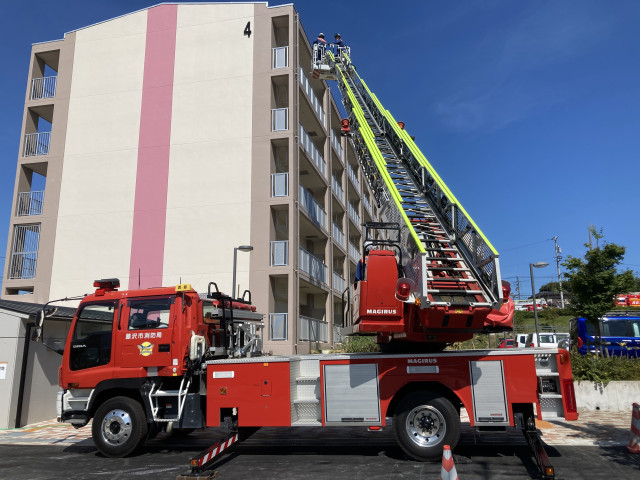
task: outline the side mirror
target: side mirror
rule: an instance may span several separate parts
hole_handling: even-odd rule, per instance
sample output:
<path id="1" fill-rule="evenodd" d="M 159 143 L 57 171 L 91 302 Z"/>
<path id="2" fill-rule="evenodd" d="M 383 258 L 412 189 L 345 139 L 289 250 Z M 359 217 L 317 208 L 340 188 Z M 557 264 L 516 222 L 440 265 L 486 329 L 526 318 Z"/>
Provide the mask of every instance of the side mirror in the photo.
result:
<path id="1" fill-rule="evenodd" d="M 44 308 L 39 311 L 38 312 L 36 318 L 36 325 L 40 330 L 42 327 L 44 322 L 45 316 L 45 312 Z"/>
<path id="2" fill-rule="evenodd" d="M 33 327 L 31 338 L 32 341 L 37 341 L 40 339 L 42 332 L 42 328 L 40 327 L 35 327 L 34 329 Z"/>

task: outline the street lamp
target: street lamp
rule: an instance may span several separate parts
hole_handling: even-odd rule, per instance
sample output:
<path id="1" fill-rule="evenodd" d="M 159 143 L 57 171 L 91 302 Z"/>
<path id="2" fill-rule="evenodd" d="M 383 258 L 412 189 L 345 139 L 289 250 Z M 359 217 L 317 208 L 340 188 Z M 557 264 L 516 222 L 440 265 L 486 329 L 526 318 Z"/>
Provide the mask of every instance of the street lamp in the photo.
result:
<path id="1" fill-rule="evenodd" d="M 533 307 L 535 323 L 536 335 L 537 343 L 538 347 L 540 345 L 539 330 L 538 320 L 537 313 L 537 303 L 535 293 L 534 276 L 533 272 L 533 268 L 543 268 L 549 265 L 548 263 L 544 262 L 537 262 L 530 265 L 530 271 L 532 291 L 533 301 Z"/>
<path id="2" fill-rule="evenodd" d="M 234 247 L 233 268 L 233 276 L 232 283 L 233 281 L 232 290 L 232 296 L 231 294 L 232 299 L 236 299 L 236 278 L 237 256 L 237 251 L 239 250 L 245 252 L 249 252 L 253 250 L 253 246 L 247 245 L 243 245 L 238 247 Z"/>

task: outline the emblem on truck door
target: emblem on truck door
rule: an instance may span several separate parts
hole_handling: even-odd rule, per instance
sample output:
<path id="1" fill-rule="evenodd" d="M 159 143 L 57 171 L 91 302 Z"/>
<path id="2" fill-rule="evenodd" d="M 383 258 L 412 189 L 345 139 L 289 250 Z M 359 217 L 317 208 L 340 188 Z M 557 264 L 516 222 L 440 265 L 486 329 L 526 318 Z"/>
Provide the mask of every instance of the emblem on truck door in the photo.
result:
<path id="1" fill-rule="evenodd" d="M 149 342 L 143 342 L 142 344 L 138 345 L 138 348 L 140 352 L 140 355 L 145 356 L 150 356 L 153 352 L 153 350 L 154 344 L 153 344 Z"/>

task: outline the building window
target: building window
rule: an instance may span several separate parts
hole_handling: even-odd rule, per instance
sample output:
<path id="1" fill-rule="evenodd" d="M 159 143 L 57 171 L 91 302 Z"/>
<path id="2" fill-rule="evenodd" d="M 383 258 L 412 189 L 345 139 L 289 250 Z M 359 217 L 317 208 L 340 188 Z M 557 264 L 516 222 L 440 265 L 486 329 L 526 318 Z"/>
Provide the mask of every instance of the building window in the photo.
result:
<path id="1" fill-rule="evenodd" d="M 288 336 L 288 330 L 287 326 L 288 322 L 288 313 L 269 313 L 269 339 L 274 341 L 278 341 L 287 340 Z"/>
<path id="2" fill-rule="evenodd" d="M 35 278 L 40 232 L 40 224 L 35 225 L 14 225 L 13 243 L 10 262 L 9 275 L 9 279 L 30 279 Z"/>

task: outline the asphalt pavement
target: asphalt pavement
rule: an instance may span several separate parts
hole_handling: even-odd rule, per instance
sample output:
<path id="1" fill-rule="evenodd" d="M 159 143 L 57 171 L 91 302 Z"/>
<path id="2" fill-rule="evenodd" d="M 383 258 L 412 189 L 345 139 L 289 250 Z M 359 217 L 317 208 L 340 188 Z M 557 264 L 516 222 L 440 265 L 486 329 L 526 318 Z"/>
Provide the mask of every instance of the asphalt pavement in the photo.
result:
<path id="1" fill-rule="evenodd" d="M 263 428 L 222 456 L 210 473 L 217 472 L 217 478 L 229 479 L 258 477 L 262 480 L 335 478 L 368 479 L 439 479 L 441 464 L 410 461 L 397 446 L 390 427 L 375 433 L 359 427 L 297 427 L 292 428 Z M 75 429 L 67 424 L 59 424 L 52 421 L 31 425 L 18 429 L 0 431 L 0 479 L 102 478 L 107 479 L 175 479 L 177 475 L 187 473 L 190 459 L 224 435 L 223 431 L 215 429 L 198 431 L 182 439 L 162 434 L 148 443 L 139 454 L 123 459 L 105 458 L 98 453 L 90 438 L 90 428 Z M 630 434 L 631 412 L 582 412 L 577 422 L 538 422 L 542 440 L 559 479 L 621 479 L 640 478 L 640 455 L 630 454 L 626 449 Z M 507 479 L 540 478 L 537 466 L 521 433 L 514 430 L 507 433 L 477 434 L 463 419 L 462 437 L 453 455 L 459 479 Z"/>

